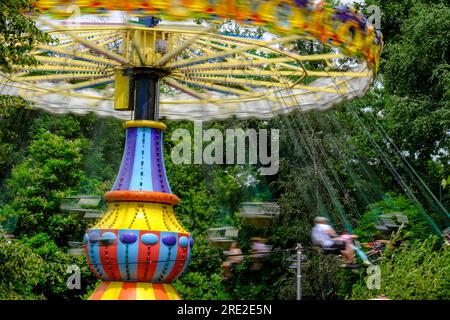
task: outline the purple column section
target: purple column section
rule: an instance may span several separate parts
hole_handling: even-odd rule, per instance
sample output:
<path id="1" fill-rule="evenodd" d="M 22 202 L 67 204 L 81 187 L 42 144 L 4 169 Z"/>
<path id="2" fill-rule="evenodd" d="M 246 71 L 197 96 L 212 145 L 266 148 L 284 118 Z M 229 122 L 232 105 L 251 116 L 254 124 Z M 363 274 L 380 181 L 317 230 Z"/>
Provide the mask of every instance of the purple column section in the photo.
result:
<path id="1" fill-rule="evenodd" d="M 152 129 L 151 137 L 151 141 L 152 165 L 152 179 L 153 187 L 154 191 L 159 192 L 170 193 L 170 190 L 165 172 L 164 163 L 162 152 L 162 134 L 161 130 L 156 129 Z"/>
<path id="2" fill-rule="evenodd" d="M 136 143 L 137 132 L 137 128 L 129 128 L 127 129 L 125 149 L 119 173 L 112 189 L 113 191 L 120 190 L 128 190 L 129 188 L 134 162 Z"/>

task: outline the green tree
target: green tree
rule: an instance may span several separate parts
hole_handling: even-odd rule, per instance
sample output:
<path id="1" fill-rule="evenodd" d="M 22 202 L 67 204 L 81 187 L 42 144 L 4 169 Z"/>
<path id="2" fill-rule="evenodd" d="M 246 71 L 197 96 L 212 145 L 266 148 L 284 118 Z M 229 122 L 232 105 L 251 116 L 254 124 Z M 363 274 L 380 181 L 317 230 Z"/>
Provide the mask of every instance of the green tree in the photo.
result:
<path id="1" fill-rule="evenodd" d="M 447 0 L 400 0 L 396 1 L 384 0 L 366 0 L 364 2 L 366 7 L 374 4 L 380 6 L 382 14 L 381 26 L 385 42 L 398 41 L 402 36 L 401 29 L 406 20 L 411 16 L 413 8 L 418 4 L 431 5 L 441 3 L 445 4 Z M 355 7 L 359 7 L 361 5 L 357 3 Z"/>
<path id="2" fill-rule="evenodd" d="M 36 44 L 50 42 L 50 36 L 40 31 L 33 20 L 29 15 L 24 15 L 24 13 L 36 13 L 31 0 L 2 0 L 0 4 L 0 10 L 2 13 L 0 16 L 0 70 L 8 72 L 12 71 L 17 67 L 21 67 L 27 65 L 33 65 L 37 63 L 36 59 L 29 54 Z"/>
<path id="3" fill-rule="evenodd" d="M 386 60 L 383 75 L 384 83 L 388 92 L 401 96 L 416 98 L 427 96 L 434 100 L 441 100 L 449 91 L 450 55 L 450 38 L 448 34 L 450 27 L 450 7 L 444 4 L 430 5 L 417 4 L 411 8 L 410 16 L 404 20 L 401 26 L 401 37 L 398 42 L 388 43 L 386 47 Z"/>
<path id="4" fill-rule="evenodd" d="M 24 150 L 28 145 L 30 138 L 29 132 L 28 130 L 32 123 L 35 115 L 38 113 L 29 109 L 29 104 L 21 98 L 17 97 L 0 95 L 0 184 L 10 172 L 12 166 L 20 161 Z"/>
<path id="5" fill-rule="evenodd" d="M 2 207 L 0 212 L 2 216 L 20 216 L 15 234 L 19 236 L 25 234 L 30 235 L 41 232 L 48 232 L 53 240 L 59 245 L 65 245 L 69 235 L 81 231 L 76 229 L 79 225 L 74 217 L 61 213 L 59 208 L 61 199 L 77 188 L 83 174 L 82 169 L 81 140 L 68 141 L 59 136 L 41 130 L 35 137 L 28 150 L 29 154 L 20 164 L 13 169 L 11 178 L 6 182 L 7 188 L 11 201 L 6 205 Z"/>

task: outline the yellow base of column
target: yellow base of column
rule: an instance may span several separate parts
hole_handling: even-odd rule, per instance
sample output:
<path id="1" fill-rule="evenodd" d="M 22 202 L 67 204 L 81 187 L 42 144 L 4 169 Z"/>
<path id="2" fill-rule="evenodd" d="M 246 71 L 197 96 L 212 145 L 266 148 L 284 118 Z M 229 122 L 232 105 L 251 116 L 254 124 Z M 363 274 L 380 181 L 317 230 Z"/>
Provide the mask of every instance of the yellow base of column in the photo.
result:
<path id="1" fill-rule="evenodd" d="M 110 202 L 106 212 L 102 219 L 92 228 L 97 229 L 121 229 L 142 230 L 165 231 L 185 233 L 189 232 L 179 223 L 174 211 L 173 206 L 167 204 L 138 202 Z"/>
<path id="2" fill-rule="evenodd" d="M 93 293 L 89 298 L 89 300 L 180 300 L 180 298 L 172 284 L 163 283 L 153 283 L 131 282 L 118 282 L 113 281 L 109 282 L 103 282 Z"/>

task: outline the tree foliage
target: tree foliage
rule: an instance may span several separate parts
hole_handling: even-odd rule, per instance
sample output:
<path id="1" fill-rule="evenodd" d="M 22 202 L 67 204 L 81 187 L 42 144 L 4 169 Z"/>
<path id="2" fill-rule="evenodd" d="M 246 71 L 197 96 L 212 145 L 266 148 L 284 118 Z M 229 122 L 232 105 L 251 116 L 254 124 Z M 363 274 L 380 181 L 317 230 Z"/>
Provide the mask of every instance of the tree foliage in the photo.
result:
<path id="1" fill-rule="evenodd" d="M 9 242 L 4 238 L 0 238 L 0 299 L 5 300 L 40 299 L 44 299 L 43 295 L 35 294 L 33 291 L 38 284 L 40 279 L 44 278 L 45 274 L 44 267 L 44 262 L 42 258 L 28 247 L 21 244 L 15 241 Z"/>
<path id="2" fill-rule="evenodd" d="M 9 72 L 18 67 L 29 65 L 33 65 L 37 63 L 36 59 L 30 55 L 32 48 L 39 43 L 45 43 L 50 41 L 50 37 L 39 29 L 29 15 L 23 13 L 36 13 L 31 0 L 2 0 L 0 3 L 0 57 L 0 70 Z"/>
<path id="3" fill-rule="evenodd" d="M 450 7 L 444 4 L 430 5 L 417 4 L 411 8 L 410 16 L 404 20 L 401 26 L 401 39 L 397 42 L 389 42 L 386 47 L 386 60 L 383 75 L 384 83 L 388 92 L 413 98 L 429 97 L 435 100 L 441 99 L 449 93 L 450 51 L 450 38 L 448 34 L 450 26 Z"/>
<path id="4" fill-rule="evenodd" d="M 61 137 L 46 131 L 40 131 L 28 148 L 29 154 L 23 161 L 13 169 L 11 178 L 6 181 L 7 191 L 10 196 L 11 201 L 0 210 L 1 215 L 6 217 L 19 216 L 16 234 L 32 234 L 47 231 L 55 241 L 61 245 L 67 242 L 67 236 L 75 232 L 76 223 L 73 217 L 61 213 L 59 208 L 61 199 L 73 192 L 78 185 L 83 174 L 82 167 L 81 140 L 68 141 Z"/>
<path id="5" fill-rule="evenodd" d="M 381 216 L 392 214 L 400 214 L 405 216 L 408 222 L 405 223 L 403 227 L 403 240 L 413 240 L 418 239 L 423 240 L 427 239 L 432 232 L 432 230 L 425 217 L 422 209 L 405 197 L 392 194 L 387 194 L 383 200 L 370 205 L 367 211 L 362 216 L 358 223 L 358 228 L 354 231 L 360 238 L 359 240 L 364 242 L 373 241 L 374 238 L 381 239 L 388 237 L 381 232 L 377 230 L 376 226 L 380 225 Z M 393 218 L 393 222 L 398 224 L 400 226 L 402 223 Z"/>
<path id="6" fill-rule="evenodd" d="M 448 250 L 440 248 L 435 239 L 428 238 L 432 231 L 426 217 L 432 217 L 442 230 L 449 225 L 444 213 L 432 196 L 438 197 L 442 179 L 450 176 L 449 93 L 449 5 L 444 1 L 408 0 L 396 1 L 366 1 L 380 5 L 383 13 L 382 21 L 386 43 L 376 89 L 371 90 L 364 98 L 345 103 L 329 112 L 291 113 L 268 121 L 231 119 L 204 124 L 204 128 L 215 128 L 223 132 L 228 128 L 280 129 L 280 166 L 277 176 L 258 176 L 258 166 L 206 165 L 191 164 L 175 165 L 169 156 L 176 142 L 170 140 L 173 131 L 182 127 L 193 135 L 193 123 L 166 121 L 169 129 L 164 135 L 165 162 L 172 191 L 182 199 L 176 210 L 179 220 L 193 234 L 195 241 L 191 263 L 184 274 L 173 284 L 184 299 L 295 299 L 296 279 L 287 259 L 299 241 L 303 245 L 307 259 L 303 267 L 303 298 L 308 299 L 366 299 L 383 292 L 393 299 L 448 299 Z M 84 257 L 74 257 L 65 253 L 68 240 L 80 241 L 87 226 L 75 216 L 61 212 L 60 199 L 71 194 L 101 194 L 110 188 L 119 168 L 124 142 L 124 132 L 119 121 L 94 116 L 53 115 L 33 110 L 22 98 L 0 96 L 0 217 L 19 217 L 12 243 L 0 238 L 0 299 L 81 299 L 88 295 L 96 281 L 89 271 Z M 374 226 L 381 213 L 402 212 L 410 219 L 402 235 L 406 247 L 390 251 L 382 260 L 382 289 L 378 292 L 367 290 L 364 279 L 347 270 L 339 270 L 337 257 L 320 255 L 311 249 L 310 234 L 314 216 L 328 215 L 337 231 L 355 231 L 366 241 L 377 235 Z M 14 66 L 36 63 L 28 54 L 33 45 L 50 40 L 38 31 L 33 22 L 20 13 L 29 9 L 27 0 L 7 0 L 0 3 L 0 69 L 10 71 Z M 266 259 L 263 270 L 254 271 L 248 258 L 233 271 L 233 278 L 225 282 L 221 277 L 222 250 L 210 247 L 207 228 L 233 224 L 239 228 L 239 243 L 245 255 L 250 253 L 250 237 L 265 236 L 275 251 Z M 282 212 L 269 229 L 257 229 L 244 225 L 236 214 L 242 201 L 278 201 Z M 67 265 L 79 265 L 82 272 L 82 290 L 67 290 Z M 329 49 L 313 41 L 295 43 L 299 54 L 319 54 Z M 446 209 L 450 204 L 450 193 L 445 193 L 439 198 Z M 312 70 L 321 67 L 313 62 L 306 67 Z"/>

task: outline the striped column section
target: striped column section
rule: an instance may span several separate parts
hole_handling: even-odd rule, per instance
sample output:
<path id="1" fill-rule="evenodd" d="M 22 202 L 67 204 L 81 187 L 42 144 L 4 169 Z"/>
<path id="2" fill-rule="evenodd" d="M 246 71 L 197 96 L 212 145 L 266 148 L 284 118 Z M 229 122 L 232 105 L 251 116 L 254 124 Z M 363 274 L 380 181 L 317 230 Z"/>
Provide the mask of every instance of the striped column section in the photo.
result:
<path id="1" fill-rule="evenodd" d="M 192 238 L 189 234 L 178 232 L 136 230 L 124 229 L 117 230 L 111 229 L 92 229 L 88 231 L 87 254 L 91 271 L 98 277 L 106 281 L 170 282 L 177 278 L 184 270 L 188 264 L 192 249 Z"/>
<path id="2" fill-rule="evenodd" d="M 171 284 L 146 283 L 130 282 L 112 282 L 106 281 L 99 286 L 90 297 L 89 300 L 181 300 L 175 289 Z"/>
<path id="3" fill-rule="evenodd" d="M 178 197 L 171 193 L 165 170 L 162 143 L 162 132 L 165 128 L 164 124 L 152 121 L 129 121 L 124 124 L 126 131 L 126 143 L 119 172 L 111 191 L 107 192 L 104 197 L 108 205 L 106 214 L 92 229 L 88 230 L 84 238 L 87 259 L 91 270 L 96 276 L 104 281 L 91 295 L 90 300 L 179 300 L 180 298 L 170 283 L 179 277 L 187 267 L 191 256 L 193 245 L 192 237 L 176 218 L 174 207 L 179 201 Z"/>
<path id="4" fill-rule="evenodd" d="M 127 131 L 125 149 L 118 175 L 112 189 L 114 191 L 123 190 L 146 191 L 154 192 L 171 193 L 165 170 L 163 153 L 162 152 L 162 140 L 163 136 L 161 128 L 155 128 L 149 127 L 156 124 L 151 121 L 129 121 L 125 125 Z M 147 125 L 147 127 L 136 127 L 139 126 Z"/>

